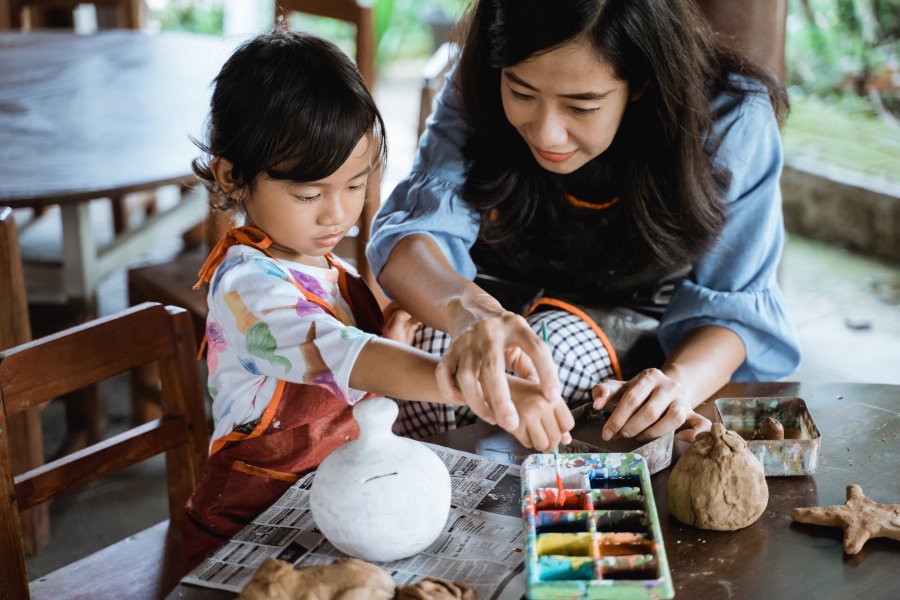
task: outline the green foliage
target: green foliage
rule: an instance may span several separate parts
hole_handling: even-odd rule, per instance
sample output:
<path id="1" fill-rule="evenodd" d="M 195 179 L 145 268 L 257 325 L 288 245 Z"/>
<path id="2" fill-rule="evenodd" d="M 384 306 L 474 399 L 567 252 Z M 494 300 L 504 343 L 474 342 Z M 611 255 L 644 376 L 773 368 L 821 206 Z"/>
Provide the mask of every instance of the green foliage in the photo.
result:
<path id="1" fill-rule="evenodd" d="M 885 71 L 895 71 L 900 68 L 897 56 L 900 49 L 900 0 L 790 0 L 787 28 L 786 58 L 788 69 L 788 84 L 802 89 L 805 93 L 826 96 L 862 91 L 869 78 Z"/>
<path id="2" fill-rule="evenodd" d="M 470 0 L 374 0 L 377 51 L 379 63 L 396 58 L 404 58 L 429 55 L 432 49 L 431 31 L 427 18 L 432 15 L 441 14 L 452 22 L 458 21 Z"/>
<path id="3" fill-rule="evenodd" d="M 435 7 L 440 8 L 450 19 L 457 20 L 468 0 L 430 0 L 426 2 L 419 0 L 375 0 L 370 3 L 374 9 L 376 56 L 376 68 L 380 68 L 385 62 L 399 58 L 422 57 L 430 55 L 432 42 L 430 28 L 424 17 L 427 10 Z M 314 32 L 333 41 L 349 54 L 353 55 L 354 28 L 350 25 L 329 19 L 294 14 L 290 26 Z"/>
<path id="4" fill-rule="evenodd" d="M 797 94 L 792 96 L 790 113 L 786 122 L 783 135 L 786 153 L 790 156 L 836 166 L 846 170 L 900 183 L 900 171 L 896 168 L 900 163 L 900 134 L 896 129 L 886 128 L 884 123 L 872 114 L 870 105 L 863 99 L 853 95 L 847 95 L 829 100 Z"/>
<path id="5" fill-rule="evenodd" d="M 459 20 L 471 0 L 361 0 L 373 6 L 375 19 L 376 67 L 396 58 L 422 57 L 427 56 L 432 52 L 432 33 L 426 16 L 441 13 L 453 23 Z M 160 0 L 155 4 L 163 4 L 162 8 L 152 11 L 154 16 L 161 24 L 162 30 L 173 30 L 212 34 L 223 34 L 223 0 Z M 334 41 L 346 52 L 352 56 L 355 36 L 351 25 L 328 19 L 295 14 L 291 18 L 290 26 L 310 31 Z"/>
<path id="6" fill-rule="evenodd" d="M 900 128 L 896 125 L 900 112 L 900 95 L 896 81 L 900 74 L 900 0 L 790 0 L 786 44 L 787 79 L 792 105 L 784 130 L 785 149 L 788 155 L 900 183 Z"/>
<path id="7" fill-rule="evenodd" d="M 204 34 L 217 35 L 223 34 L 224 28 L 223 0 L 167 0 L 163 8 L 153 11 L 154 17 L 159 20 L 162 31 L 185 31 Z"/>

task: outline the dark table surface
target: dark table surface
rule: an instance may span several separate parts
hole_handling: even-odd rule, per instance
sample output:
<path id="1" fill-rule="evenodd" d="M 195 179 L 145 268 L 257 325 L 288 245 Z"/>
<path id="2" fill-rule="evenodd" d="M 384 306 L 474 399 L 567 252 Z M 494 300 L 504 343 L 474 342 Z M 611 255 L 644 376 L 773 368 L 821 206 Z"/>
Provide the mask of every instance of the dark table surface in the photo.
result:
<path id="1" fill-rule="evenodd" d="M 842 553 L 842 529 L 793 524 L 789 512 L 794 507 L 844 504 L 846 485 L 858 483 L 869 498 L 884 503 L 900 503 L 900 386 L 847 383 L 756 383 L 727 385 L 714 397 L 763 397 L 796 396 L 804 399 L 822 436 L 817 473 L 809 477 L 767 477 L 770 495 L 767 509 L 755 524 L 736 532 L 712 532 L 684 525 L 669 516 L 666 506 L 666 489 L 670 468 L 652 476 L 653 489 L 677 598 L 698 599 L 834 599 L 897 600 L 900 596 L 900 542 L 884 539 L 869 540 L 860 553 L 852 557 Z M 507 461 L 522 456 L 523 449 L 509 434 L 481 423 L 430 438 L 430 442 Z M 180 585 L 167 598 L 206 599 L 234 597 L 224 592 Z M 708 400 L 699 410 L 715 421 L 715 405 Z"/>
<path id="2" fill-rule="evenodd" d="M 172 183 L 193 181 L 190 163 L 199 153 L 187 136 L 200 134 L 208 107 L 209 85 L 234 43 L 221 38 L 181 33 L 146 34 L 129 30 L 113 30 L 88 36 L 64 32 L 0 33 L 0 205 L 19 207 L 80 201 Z"/>
<path id="3" fill-rule="evenodd" d="M 61 224 L 60 254 L 33 256 L 23 260 L 30 302 L 92 306 L 99 280 L 202 221 L 208 213 L 206 194 L 199 190 L 181 195 L 179 201 L 147 218 L 101 246 L 87 201 L 173 184 L 194 184 L 197 180 L 191 169 L 191 160 L 200 155 L 189 136 L 201 137 L 209 101 L 210 83 L 238 40 L 182 33 L 147 34 L 130 30 L 112 30 L 87 36 L 64 32 L 0 33 L 0 206 L 29 209 L 59 204 Z"/>

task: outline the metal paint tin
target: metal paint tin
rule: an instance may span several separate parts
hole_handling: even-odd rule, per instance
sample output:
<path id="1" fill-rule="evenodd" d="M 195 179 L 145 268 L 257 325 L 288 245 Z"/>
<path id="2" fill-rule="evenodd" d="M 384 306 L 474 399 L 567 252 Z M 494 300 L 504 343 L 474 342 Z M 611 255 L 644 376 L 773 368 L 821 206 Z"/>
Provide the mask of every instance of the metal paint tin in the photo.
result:
<path id="1" fill-rule="evenodd" d="M 646 442 L 623 438 L 604 441 L 601 436 L 602 428 L 610 414 L 604 410 L 594 410 L 591 403 L 586 403 L 572 410 L 575 426 L 571 432 L 573 440 L 571 444 L 560 447 L 560 452 L 585 454 L 596 453 L 634 453 L 642 456 L 646 459 L 650 474 L 654 474 L 668 467 L 672 460 L 674 431 L 659 438 Z"/>
<path id="2" fill-rule="evenodd" d="M 798 397 L 752 397 L 748 398 L 719 398 L 715 402 L 719 417 L 727 429 L 734 431 L 747 441 L 748 447 L 755 457 L 763 464 L 766 476 L 799 476 L 816 473 L 821 435 L 804 401 Z M 780 422 L 785 429 L 785 440 L 771 440 L 753 439 L 755 433 L 764 417 L 771 417 Z"/>
<path id="3" fill-rule="evenodd" d="M 586 454 L 559 454 L 564 499 L 558 497 L 557 470 L 553 454 L 532 454 L 523 462 L 522 469 L 523 520 L 526 538 L 526 555 L 525 570 L 528 598 L 532 600 L 591 600 L 670 599 L 675 596 L 653 495 L 647 461 L 636 453 L 590 453 Z"/>

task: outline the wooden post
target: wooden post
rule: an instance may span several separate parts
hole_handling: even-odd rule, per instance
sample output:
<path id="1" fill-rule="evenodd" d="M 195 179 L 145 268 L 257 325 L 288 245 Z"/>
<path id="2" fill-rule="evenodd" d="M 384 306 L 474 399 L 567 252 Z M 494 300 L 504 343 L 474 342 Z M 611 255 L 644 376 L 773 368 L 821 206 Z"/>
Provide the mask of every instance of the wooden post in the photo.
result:
<path id="1" fill-rule="evenodd" d="M 762 66 L 770 68 L 783 82 L 786 74 L 785 61 L 785 31 L 787 11 L 787 0 L 697 0 L 699 6 L 717 33 Z"/>
<path id="2" fill-rule="evenodd" d="M 24 278 L 15 222 L 12 210 L 7 207 L 0 207 L 0 350 L 19 345 L 31 340 L 32 336 L 29 321 Z M 0 444 L 5 439 L 9 440 L 9 450 L 15 475 L 44 464 L 44 452 L 41 425 L 41 408 L 33 408 L 8 418 L 9 431 L 0 433 Z M 27 554 L 32 555 L 38 552 L 46 542 L 49 534 L 49 522 L 48 505 L 43 505 L 20 514 L 24 548 Z"/>

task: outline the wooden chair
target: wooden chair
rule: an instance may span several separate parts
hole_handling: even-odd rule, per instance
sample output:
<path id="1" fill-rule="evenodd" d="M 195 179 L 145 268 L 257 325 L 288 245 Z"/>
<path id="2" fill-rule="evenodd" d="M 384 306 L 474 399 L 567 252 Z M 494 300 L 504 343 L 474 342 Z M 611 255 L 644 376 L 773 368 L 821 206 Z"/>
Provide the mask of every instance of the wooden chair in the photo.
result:
<path id="1" fill-rule="evenodd" d="M 23 344 L 31 340 L 31 332 L 23 273 L 14 215 L 9 207 L 0 207 L 0 350 Z M 44 461 L 43 437 L 41 427 L 41 407 L 33 407 L 9 418 L 11 456 L 14 474 L 18 474 L 40 466 Z M 20 515 L 24 550 L 26 554 L 33 555 L 43 546 L 49 534 L 48 508 L 45 504 L 24 512 Z"/>
<path id="2" fill-rule="evenodd" d="M 165 595 L 181 577 L 180 533 L 184 517 L 184 505 L 195 486 L 207 455 L 208 438 L 196 365 L 196 349 L 190 316 L 182 309 L 149 303 L 0 352 L 0 516 L 0 597 L 18 599 L 76 597 L 105 598 L 158 598 Z M 164 452 L 166 456 L 170 519 L 29 584 L 27 577 L 19 514 L 58 495 Z M 51 399 L 151 362 L 159 365 L 164 416 L 14 478 L 7 420 Z"/>
<path id="3" fill-rule="evenodd" d="M 0 0 L 0 31 L 4 30 L 13 29 L 13 24 L 12 7 L 11 2 L 14 0 Z"/>
<path id="4" fill-rule="evenodd" d="M 6 0 L 10 6 L 11 20 L 14 28 L 41 29 L 51 27 L 72 27 L 74 22 L 72 14 L 79 4 L 90 4 L 95 5 L 97 12 L 98 28 L 114 27 L 140 29 L 142 4 L 142 0 Z"/>
<path id="5" fill-rule="evenodd" d="M 444 84 L 446 76 L 458 51 L 457 45 L 451 42 L 445 42 L 439 46 L 423 67 L 421 74 L 422 78 L 420 90 L 420 102 L 417 137 L 421 137 L 425 130 L 427 118 L 432 113 L 434 101 Z"/>
<path id="6" fill-rule="evenodd" d="M 787 9 L 788 0 L 697 0 L 698 5 L 716 33 L 763 66 L 768 68 L 784 82 L 786 73 L 785 60 L 785 40 Z"/>

